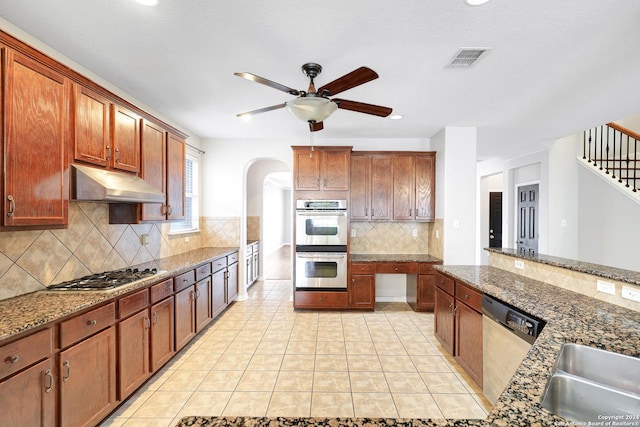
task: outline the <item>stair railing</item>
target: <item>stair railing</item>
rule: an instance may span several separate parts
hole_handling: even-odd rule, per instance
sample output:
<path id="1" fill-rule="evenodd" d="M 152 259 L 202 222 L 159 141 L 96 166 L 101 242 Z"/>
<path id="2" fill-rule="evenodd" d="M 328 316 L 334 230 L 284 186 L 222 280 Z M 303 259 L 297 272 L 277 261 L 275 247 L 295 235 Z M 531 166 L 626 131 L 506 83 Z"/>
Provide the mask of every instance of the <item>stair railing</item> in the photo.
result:
<path id="1" fill-rule="evenodd" d="M 640 134 L 612 122 L 605 125 L 598 126 L 584 131 L 583 136 L 583 159 L 601 170 L 606 174 L 634 192 L 640 191 L 640 153 L 638 153 Z"/>

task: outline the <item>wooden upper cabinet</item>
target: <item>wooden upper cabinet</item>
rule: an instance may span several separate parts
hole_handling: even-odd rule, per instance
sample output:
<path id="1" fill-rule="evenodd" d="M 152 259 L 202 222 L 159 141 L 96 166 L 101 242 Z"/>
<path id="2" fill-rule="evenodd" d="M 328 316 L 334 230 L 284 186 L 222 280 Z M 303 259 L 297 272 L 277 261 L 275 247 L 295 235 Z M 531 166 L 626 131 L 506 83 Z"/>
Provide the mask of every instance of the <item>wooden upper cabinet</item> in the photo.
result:
<path id="1" fill-rule="evenodd" d="M 137 114 L 119 105 L 112 104 L 111 109 L 111 119 L 112 123 L 111 130 L 111 137 L 112 161 L 111 166 L 116 169 L 131 172 L 138 173 L 140 169 L 140 127 L 139 129 L 140 118 Z"/>
<path id="2" fill-rule="evenodd" d="M 415 220 L 432 221 L 435 219 L 435 156 L 431 154 L 425 154 L 423 155 L 416 155 L 415 160 Z"/>
<path id="3" fill-rule="evenodd" d="M 393 155 L 393 220 L 410 220 L 414 219 L 414 171 L 415 165 L 414 160 L 414 156 L 410 155 Z"/>
<path id="4" fill-rule="evenodd" d="M 167 206 L 168 204 L 167 217 L 168 220 L 182 220 L 185 216 L 185 200 L 184 196 L 185 192 L 185 140 L 171 133 L 168 133 L 167 140 Z"/>
<path id="5" fill-rule="evenodd" d="M 349 191 L 350 175 L 349 177 L 351 147 L 316 147 L 313 149 L 305 147 L 293 147 L 294 153 L 294 190 L 299 191 Z"/>
<path id="6" fill-rule="evenodd" d="M 75 161 L 80 161 L 104 167 L 108 165 L 109 158 L 111 154 L 110 139 L 110 125 L 111 103 L 107 98 L 77 83 L 74 92 L 74 112 L 73 141 L 74 145 L 73 152 Z"/>
<path id="7" fill-rule="evenodd" d="M 166 194 L 166 166 L 167 162 L 166 153 L 166 133 L 165 129 L 153 123 L 146 120 L 142 120 L 141 147 L 141 177 L 160 191 Z M 152 203 L 142 204 L 142 220 L 158 221 L 166 219 L 166 204 Z"/>
<path id="8" fill-rule="evenodd" d="M 69 106 L 71 95 L 71 83 L 68 79 L 43 65 L 9 49 L 2 49 L 4 78 L 2 89 L 4 101 L 3 107 L 4 125 L 4 143 L 2 152 L 5 169 L 4 176 L 2 226 L 28 226 L 67 225 L 69 204 L 68 173 Z"/>
<path id="9" fill-rule="evenodd" d="M 351 220 L 390 220 L 392 204 L 392 155 L 380 154 L 355 154 L 351 155 L 351 197 L 350 212 Z"/>
<path id="10" fill-rule="evenodd" d="M 416 154 L 397 154 L 393 156 L 393 220 L 433 221 L 435 217 L 435 156 L 433 152 Z"/>

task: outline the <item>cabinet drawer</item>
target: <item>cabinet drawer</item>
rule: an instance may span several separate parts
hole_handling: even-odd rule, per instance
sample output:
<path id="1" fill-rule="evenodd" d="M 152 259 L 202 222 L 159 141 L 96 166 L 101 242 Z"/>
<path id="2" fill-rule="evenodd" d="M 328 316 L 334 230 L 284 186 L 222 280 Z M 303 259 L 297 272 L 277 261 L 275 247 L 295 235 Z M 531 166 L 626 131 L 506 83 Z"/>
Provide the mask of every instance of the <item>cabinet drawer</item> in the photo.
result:
<path id="1" fill-rule="evenodd" d="M 376 273 L 383 274 L 417 274 L 418 269 L 417 267 L 417 263 L 413 262 L 377 262 L 376 265 Z"/>
<path id="2" fill-rule="evenodd" d="M 344 308 L 348 307 L 348 292 L 299 291 L 295 293 L 295 307 L 299 308 L 320 309 L 325 308 L 329 309 L 334 308 Z"/>
<path id="3" fill-rule="evenodd" d="M 375 270 L 375 264 L 373 263 L 351 263 L 351 274 L 374 274 Z"/>
<path id="4" fill-rule="evenodd" d="M 118 313 L 120 320 L 148 306 L 149 302 L 149 294 L 148 289 L 144 289 L 130 295 L 120 298 L 118 302 Z"/>
<path id="5" fill-rule="evenodd" d="M 155 303 L 173 294 L 173 279 L 168 279 L 151 287 L 151 304 Z"/>
<path id="6" fill-rule="evenodd" d="M 208 276 L 211 275 L 212 270 L 211 267 L 211 263 L 206 263 L 202 265 L 201 265 L 196 268 L 195 273 L 196 277 L 195 278 L 196 282 L 198 282 Z"/>
<path id="7" fill-rule="evenodd" d="M 479 292 L 469 287 L 458 282 L 455 282 L 455 297 L 480 313 L 482 310 L 482 293 Z"/>
<path id="8" fill-rule="evenodd" d="M 436 285 L 439 289 L 440 288 L 449 294 L 453 296 L 454 294 L 454 280 L 450 278 L 439 273 L 435 274 L 436 281 Z"/>
<path id="9" fill-rule="evenodd" d="M 213 272 L 216 272 L 227 267 L 227 257 L 222 257 L 217 259 L 216 259 L 212 262 Z"/>
<path id="10" fill-rule="evenodd" d="M 433 274 L 435 273 L 434 266 L 440 264 L 438 263 L 419 263 L 419 268 L 418 266 L 419 274 Z"/>
<path id="11" fill-rule="evenodd" d="M 0 379 L 6 376 L 14 373 L 48 356 L 52 351 L 52 332 L 50 328 L 45 329 L 6 345 L 0 348 Z"/>
<path id="12" fill-rule="evenodd" d="M 177 276 L 174 279 L 174 287 L 176 292 L 178 292 L 194 284 L 195 284 L 195 270 L 191 270 L 187 272 Z"/>
<path id="13" fill-rule="evenodd" d="M 227 265 L 230 265 L 237 262 L 238 260 L 238 253 L 236 252 L 227 256 Z M 255 254 L 255 251 L 254 252 Z"/>
<path id="14" fill-rule="evenodd" d="M 109 304 L 75 317 L 60 324 L 60 344 L 62 348 L 67 346 L 109 326 L 115 322 L 115 302 Z"/>

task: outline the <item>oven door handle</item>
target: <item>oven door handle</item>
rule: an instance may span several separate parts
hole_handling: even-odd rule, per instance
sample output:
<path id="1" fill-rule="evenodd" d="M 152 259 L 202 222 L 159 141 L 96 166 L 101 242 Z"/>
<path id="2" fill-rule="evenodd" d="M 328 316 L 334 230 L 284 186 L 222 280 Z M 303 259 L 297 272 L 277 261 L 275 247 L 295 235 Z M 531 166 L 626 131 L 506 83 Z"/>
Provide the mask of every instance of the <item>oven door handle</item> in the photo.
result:
<path id="1" fill-rule="evenodd" d="M 347 215 L 346 211 L 298 211 L 296 212 L 298 216 L 345 216 Z"/>
<path id="2" fill-rule="evenodd" d="M 346 258 L 346 254 L 339 254 L 337 255 L 333 254 L 315 253 L 317 254 L 311 253 L 306 253 L 304 256 L 303 254 L 298 252 L 296 255 L 297 257 L 302 258 L 308 259 L 311 258 L 327 258 L 325 259 L 334 258 L 338 259 L 345 258 Z"/>

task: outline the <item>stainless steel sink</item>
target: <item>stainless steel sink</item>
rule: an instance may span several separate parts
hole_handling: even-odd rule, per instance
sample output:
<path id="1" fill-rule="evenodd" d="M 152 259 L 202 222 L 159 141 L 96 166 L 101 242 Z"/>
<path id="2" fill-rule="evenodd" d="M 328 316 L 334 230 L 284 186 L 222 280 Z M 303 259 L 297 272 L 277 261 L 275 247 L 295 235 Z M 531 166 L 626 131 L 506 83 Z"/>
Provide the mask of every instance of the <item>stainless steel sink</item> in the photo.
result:
<path id="1" fill-rule="evenodd" d="M 609 416 L 637 416 L 640 412 L 640 359 L 633 357 L 576 344 L 564 344 L 555 363 L 553 372 L 544 392 L 541 405 L 551 412 L 573 421 L 596 421 L 601 422 Z"/>

